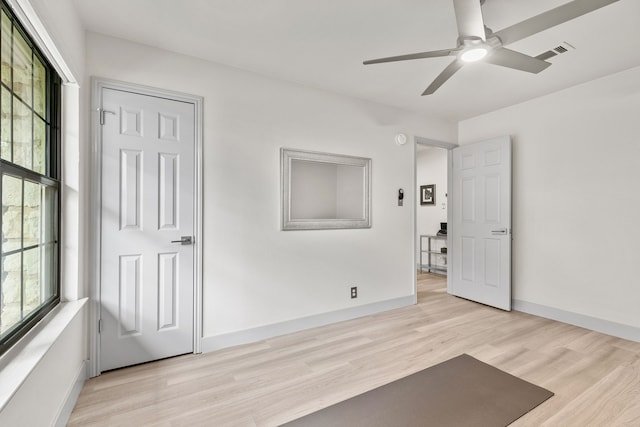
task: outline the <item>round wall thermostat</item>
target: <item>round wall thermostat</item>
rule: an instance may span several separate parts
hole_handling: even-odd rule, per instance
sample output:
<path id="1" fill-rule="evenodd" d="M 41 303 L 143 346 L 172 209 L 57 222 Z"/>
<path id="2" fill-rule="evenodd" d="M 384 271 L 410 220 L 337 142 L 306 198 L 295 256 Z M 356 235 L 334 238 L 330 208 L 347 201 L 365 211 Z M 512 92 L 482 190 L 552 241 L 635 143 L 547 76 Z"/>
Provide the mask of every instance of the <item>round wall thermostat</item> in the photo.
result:
<path id="1" fill-rule="evenodd" d="M 403 133 L 398 133 L 395 137 L 395 141 L 398 146 L 400 146 L 406 144 L 407 140 L 407 136 Z"/>

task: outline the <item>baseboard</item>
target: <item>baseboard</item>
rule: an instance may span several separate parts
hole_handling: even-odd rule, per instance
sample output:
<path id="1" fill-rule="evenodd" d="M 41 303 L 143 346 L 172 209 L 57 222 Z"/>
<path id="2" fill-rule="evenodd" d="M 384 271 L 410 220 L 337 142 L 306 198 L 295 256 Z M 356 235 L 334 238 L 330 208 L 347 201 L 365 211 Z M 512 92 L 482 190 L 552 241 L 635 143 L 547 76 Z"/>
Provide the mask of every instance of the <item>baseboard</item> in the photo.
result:
<path id="1" fill-rule="evenodd" d="M 512 309 L 545 318 L 554 320 L 613 336 L 633 341 L 640 342 L 640 328 L 601 319 L 546 306 L 519 300 L 513 300 Z"/>
<path id="2" fill-rule="evenodd" d="M 84 361 L 79 369 L 73 384 L 68 393 L 64 402 L 57 415 L 56 420 L 53 424 L 56 427 L 63 427 L 67 425 L 71 414 L 83 387 L 85 381 L 88 377 L 87 373 L 88 371 L 88 365 L 87 361 Z"/>
<path id="3" fill-rule="evenodd" d="M 429 272 L 430 269 L 428 265 L 426 264 L 422 264 L 422 265 L 418 263 L 416 269 L 419 272 Z M 436 271 L 434 268 L 432 272 L 432 273 L 441 275 L 446 276 L 448 272 L 444 271 Z"/>
<path id="4" fill-rule="evenodd" d="M 416 295 L 411 295 L 405 297 L 364 305 L 306 317 L 258 327 L 246 330 L 202 338 L 202 352 L 209 352 L 229 347 L 258 341 L 282 335 L 338 322 L 352 319 L 416 304 Z"/>

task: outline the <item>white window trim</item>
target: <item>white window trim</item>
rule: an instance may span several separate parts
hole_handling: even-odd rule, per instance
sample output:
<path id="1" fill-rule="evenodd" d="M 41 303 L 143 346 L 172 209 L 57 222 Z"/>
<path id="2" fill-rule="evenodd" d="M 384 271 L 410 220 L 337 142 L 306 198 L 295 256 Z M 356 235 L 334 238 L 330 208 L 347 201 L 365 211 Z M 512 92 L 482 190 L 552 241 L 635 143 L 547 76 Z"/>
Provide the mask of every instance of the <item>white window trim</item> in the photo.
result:
<path id="1" fill-rule="evenodd" d="M 62 79 L 64 85 L 77 85 L 77 80 L 56 46 L 39 17 L 28 0 L 5 0 L 28 33 L 32 38 L 37 46 L 51 63 Z"/>
<path id="2" fill-rule="evenodd" d="M 82 309 L 89 299 L 85 298 L 80 300 L 59 304 L 51 311 L 34 327 L 0 358 L 0 412 L 1 412 L 31 373 L 45 356 L 56 341 Z"/>
<path id="3" fill-rule="evenodd" d="M 3 409 L 33 370 L 45 356 L 61 334 L 87 303 L 88 298 L 67 302 L 61 302 L 10 349 L 0 357 L 0 411 Z M 63 86 L 62 94 L 62 111 L 80 111 L 79 106 L 80 98 L 76 96 L 65 97 L 65 93 L 70 89 L 77 92 L 79 88 L 78 81 L 50 36 L 44 25 L 28 0 L 6 0 L 6 2 L 34 42 L 37 47 L 51 64 L 61 77 Z M 72 161 L 74 157 L 74 153 L 65 152 L 64 147 L 68 142 L 77 146 L 77 141 L 65 141 L 65 127 L 66 119 L 63 118 L 61 133 L 62 137 L 61 146 L 62 164 L 67 163 L 67 158 Z M 61 212 L 63 216 L 66 209 L 63 195 L 64 182 L 61 182 Z M 65 255 L 62 243 L 60 243 L 60 267 L 62 268 Z M 61 299 L 64 292 L 65 278 L 61 277 L 60 289 Z M 61 229 L 60 242 L 65 240 L 65 230 Z M 75 118 L 68 118 L 72 124 Z M 75 280 L 73 285 L 77 286 L 79 282 Z"/>

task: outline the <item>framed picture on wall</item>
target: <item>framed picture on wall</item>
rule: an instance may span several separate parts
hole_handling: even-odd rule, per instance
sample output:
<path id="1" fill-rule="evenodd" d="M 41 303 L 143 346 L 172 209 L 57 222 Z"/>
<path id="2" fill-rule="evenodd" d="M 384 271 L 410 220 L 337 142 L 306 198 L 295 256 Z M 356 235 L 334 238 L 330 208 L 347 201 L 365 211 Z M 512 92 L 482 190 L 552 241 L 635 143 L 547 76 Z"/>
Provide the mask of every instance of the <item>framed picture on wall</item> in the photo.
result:
<path id="1" fill-rule="evenodd" d="M 435 183 L 430 185 L 424 185 L 420 186 L 420 205 L 435 205 Z"/>

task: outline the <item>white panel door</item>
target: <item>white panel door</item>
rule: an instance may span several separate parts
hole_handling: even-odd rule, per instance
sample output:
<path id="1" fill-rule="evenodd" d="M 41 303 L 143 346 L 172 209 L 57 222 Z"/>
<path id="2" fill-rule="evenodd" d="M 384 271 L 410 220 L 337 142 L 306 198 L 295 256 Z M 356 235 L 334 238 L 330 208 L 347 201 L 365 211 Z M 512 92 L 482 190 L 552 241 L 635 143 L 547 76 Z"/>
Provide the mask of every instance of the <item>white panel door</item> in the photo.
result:
<path id="1" fill-rule="evenodd" d="M 102 131 L 101 279 L 100 300 L 101 306 L 100 367 L 102 371 L 186 353 L 193 351 L 194 305 L 194 245 L 179 242 L 185 236 L 194 237 L 195 109 L 193 104 L 129 92 L 104 88 L 102 92 L 104 119 Z"/>
<path id="2" fill-rule="evenodd" d="M 449 228 L 449 243 L 451 252 L 449 292 L 457 296 L 506 310 L 511 310 L 511 138 L 506 136 L 460 147 L 453 149 L 453 177 L 452 188 L 453 202 L 451 206 L 453 221 Z"/>

